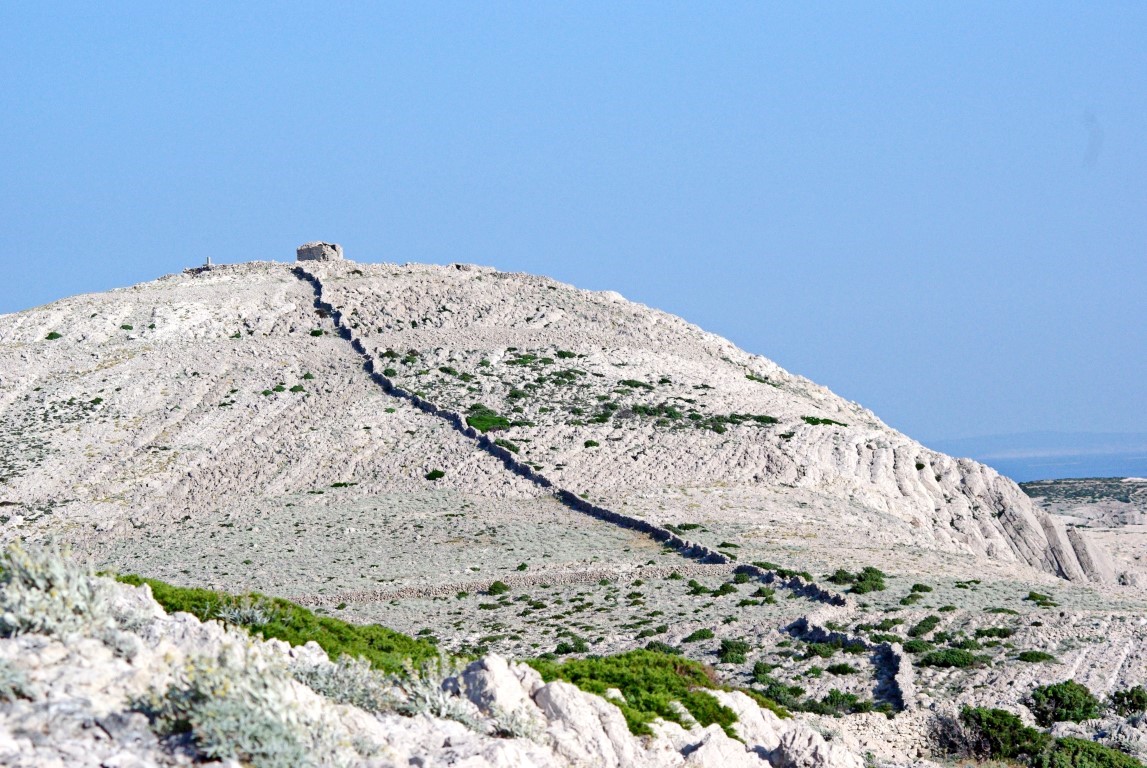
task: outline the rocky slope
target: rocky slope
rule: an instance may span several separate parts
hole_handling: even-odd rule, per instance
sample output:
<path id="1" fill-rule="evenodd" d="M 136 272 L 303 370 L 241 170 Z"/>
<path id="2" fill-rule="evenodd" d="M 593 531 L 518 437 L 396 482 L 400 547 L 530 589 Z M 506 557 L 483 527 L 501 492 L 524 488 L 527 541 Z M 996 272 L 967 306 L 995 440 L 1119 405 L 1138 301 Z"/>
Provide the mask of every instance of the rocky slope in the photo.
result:
<path id="1" fill-rule="evenodd" d="M 607 768 L 761 768 L 862 768 L 862 758 L 797 721 L 783 720 L 742 693 L 713 691 L 718 701 L 738 715 L 729 735 L 718 724 L 705 727 L 658 721 L 652 737 L 633 737 L 616 705 L 562 681 L 545 683 L 537 671 L 492 655 L 444 677 L 387 677 L 345 660 L 335 665 L 315 642 L 293 648 L 280 640 L 263 641 L 215 621 L 203 623 L 185 612 L 169 616 L 151 597 L 147 586 L 132 587 L 101 579 L 54 559 L 18 552 L 2 557 L 5 576 L 0 589 L 0 762 L 13 768 L 171 766 L 218 760 L 268 767 L 453 765 L 555 768 L 592 765 Z"/>
<path id="2" fill-rule="evenodd" d="M 547 279 L 474 267 L 391 266 L 308 262 L 324 299 L 341 312 L 354 336 L 398 385 L 465 416 L 478 403 L 515 423 L 502 434 L 526 460 L 557 485 L 617 507 L 666 490 L 730 488 L 743 492 L 733 511 L 749 518 L 775 506 L 775 490 L 793 491 L 809 508 L 854 514 L 878 548 L 905 545 L 1021 563 L 1070 579 L 1103 578 L 1085 535 L 1070 539 L 1011 482 L 982 465 L 937 454 L 887 427 L 867 410 L 677 318 L 604 294 L 582 291 Z M 450 469 L 438 484 L 487 497 L 527 499 L 540 494 L 441 424 L 390 401 L 361 371 L 361 360 L 315 311 L 312 285 L 279 264 L 255 263 L 174 276 L 107 294 L 84 296 L 0 318 L 0 467 L 7 534 L 51 528 L 81 543 L 94 533 L 198 516 L 206 509 L 256 510 L 269 500 L 349 482 L 356 497 L 423 488 L 426 471 Z M 669 522 L 684 510 L 663 503 L 640 511 L 655 522 Z"/>
<path id="3" fill-rule="evenodd" d="M 1134 556 L 1108 557 L 1102 531 L 1040 510 L 1015 484 L 981 464 L 936 453 L 889 428 L 864 408 L 665 313 L 542 278 L 462 265 L 439 267 L 319 262 L 291 265 L 264 262 L 206 269 L 0 317 L 0 539 L 63 539 L 98 566 L 188 585 L 280 595 L 354 622 L 375 622 L 434 641 L 442 651 L 468 658 L 607 655 L 653 645 L 712 666 L 720 679 L 781 700 L 854 755 L 869 751 L 883 764 L 913 763 L 933 753 L 935 726 L 967 706 L 1007 706 L 1031 722 L 1026 699 L 1035 686 L 1071 677 L 1103 696 L 1141 684 L 1147 671 L 1147 636 Z M 498 756 L 503 740 L 433 760 L 600 762 L 605 750 L 652 749 L 607 731 L 560 751 L 558 728 L 545 750 Z M 454 725 L 415 726 L 396 715 L 376 737 L 405 757 L 417 756 Z M 649 760 L 689 761 L 703 738 L 667 727 Z M 1132 751 L 1147 752 L 1132 717 L 1089 725 L 1088 738 L 1124 740 Z M 773 742 L 785 729 L 773 723 L 755 755 L 784 763 Z M 518 690 L 536 706 L 538 689 L 518 667 Z M 62 733 L 12 750 L 50 749 Z M 214 649 L 215 630 L 186 629 Z M 135 682 L 167 679 L 149 666 Z M 731 748 L 713 733 L 715 755 Z M 62 671 L 54 690 L 74 685 Z"/>

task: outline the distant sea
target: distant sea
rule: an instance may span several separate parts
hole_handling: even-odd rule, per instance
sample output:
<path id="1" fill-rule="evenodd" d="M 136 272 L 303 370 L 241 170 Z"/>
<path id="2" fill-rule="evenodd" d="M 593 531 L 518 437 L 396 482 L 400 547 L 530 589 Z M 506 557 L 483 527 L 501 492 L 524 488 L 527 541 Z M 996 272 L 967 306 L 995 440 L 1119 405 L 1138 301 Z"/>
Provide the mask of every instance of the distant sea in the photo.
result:
<path id="1" fill-rule="evenodd" d="M 928 442 L 928 447 L 958 457 L 968 457 L 984 463 L 1018 482 L 1037 480 L 1088 477 L 1147 477 L 1147 433 L 1088 433 L 1034 432 L 1008 435 L 993 435 Z"/>

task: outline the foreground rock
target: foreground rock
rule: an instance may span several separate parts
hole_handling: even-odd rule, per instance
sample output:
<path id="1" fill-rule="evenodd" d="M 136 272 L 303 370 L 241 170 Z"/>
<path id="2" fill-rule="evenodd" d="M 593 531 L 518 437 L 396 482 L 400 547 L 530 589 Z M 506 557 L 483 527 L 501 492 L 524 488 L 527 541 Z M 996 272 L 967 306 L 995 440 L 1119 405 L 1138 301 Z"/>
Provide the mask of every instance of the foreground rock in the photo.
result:
<path id="1" fill-rule="evenodd" d="M 491 655 L 442 680 L 421 680 L 424 690 L 405 699 L 362 670 L 355 693 L 348 682 L 350 666 L 333 664 L 316 644 L 293 648 L 282 642 L 253 639 L 244 632 L 185 614 L 166 615 L 147 590 L 96 580 L 113 602 L 112 622 L 92 620 L 62 636 L 22 634 L 0 639 L 0 764 L 11 766 L 104 766 L 108 768 L 191 764 L 208 758 L 238 759 L 256 766 L 309 765 L 431 766 L 435 765 L 551 767 L 568 766 L 680 766 L 808 768 L 861 768 L 863 760 L 798 722 L 780 719 L 742 694 L 717 692 L 720 701 L 738 713 L 734 740 L 717 726 L 685 728 L 673 723 L 657 723 L 655 737 L 634 737 L 616 705 L 564 682 L 545 683 L 534 669 Z M 368 705 L 374 712 L 336 700 L 355 697 L 367 701 L 360 683 L 374 679 L 380 702 L 392 701 L 408 715 Z M 175 710 L 188 720 L 167 736 L 162 723 Z M 299 680 L 309 680 L 335 696 L 324 696 Z"/>

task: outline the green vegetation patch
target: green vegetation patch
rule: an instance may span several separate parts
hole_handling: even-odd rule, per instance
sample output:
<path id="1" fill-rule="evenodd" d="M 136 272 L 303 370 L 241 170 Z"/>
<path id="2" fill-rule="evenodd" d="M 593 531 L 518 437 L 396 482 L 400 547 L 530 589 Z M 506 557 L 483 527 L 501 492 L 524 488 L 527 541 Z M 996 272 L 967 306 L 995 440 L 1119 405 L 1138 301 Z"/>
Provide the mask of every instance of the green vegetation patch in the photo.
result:
<path id="1" fill-rule="evenodd" d="M 402 673 L 406 661 L 420 662 L 437 658 L 440 653 L 434 645 L 376 624 L 356 625 L 331 617 L 321 617 L 301 606 L 281 598 L 266 597 L 258 593 L 239 595 L 197 588 L 177 587 L 158 580 L 132 575 L 123 575 L 117 581 L 136 586 L 148 584 L 156 601 L 169 613 L 187 612 L 205 622 L 227 614 L 228 609 L 245 609 L 245 615 L 256 620 L 243 624 L 249 632 L 268 639 L 276 638 L 296 647 L 315 640 L 333 660 L 344 655 L 366 659 L 374 668 L 391 673 Z"/>
<path id="2" fill-rule="evenodd" d="M 1026 650 L 1021 652 L 1017 656 L 1017 660 L 1029 663 L 1056 662 L 1057 658 L 1053 655 L 1047 652 L 1032 650 Z"/>
<path id="3" fill-rule="evenodd" d="M 707 689 L 716 689 L 720 687 L 702 664 L 678 656 L 646 650 L 636 650 L 612 656 L 569 660 L 559 664 L 549 660 L 532 660 L 527 662 L 538 671 L 547 682 L 560 679 L 574 684 L 583 690 L 603 696 L 609 688 L 617 688 L 625 698 L 625 703 L 615 702 L 621 710 L 632 733 L 639 735 L 653 735 L 648 724 L 658 717 L 681 724 L 681 717 L 671 703 L 677 701 L 702 725 L 718 724 L 731 734 L 731 725 L 738 719 L 733 711 L 721 705 Z"/>
<path id="4" fill-rule="evenodd" d="M 1042 726 L 1049 727 L 1057 722 L 1080 722 L 1098 717 L 1102 708 L 1100 703 L 1087 687 L 1071 680 L 1037 687 L 1033 690 L 1028 701 L 1028 706 L 1036 720 Z"/>
<path id="5" fill-rule="evenodd" d="M 844 427 L 848 425 L 831 419 L 808 416 L 803 416 L 802 420 L 808 424 L 816 426 L 819 425 L 834 425 Z"/>
<path id="6" fill-rule="evenodd" d="M 746 656 L 750 649 L 749 643 L 743 640 L 737 639 L 722 639 L 718 653 L 718 659 L 724 663 L 743 664 L 746 660 Z"/>
<path id="7" fill-rule="evenodd" d="M 965 708 L 959 718 L 971 736 L 973 751 L 980 757 L 1023 763 L 1038 768 L 1142 768 L 1142 764 L 1131 756 L 1094 742 L 1069 737 L 1057 739 L 1036 729 L 1024 725 L 1019 717 L 1005 710 L 981 708 Z"/>
<path id="8" fill-rule="evenodd" d="M 919 638 L 930 633 L 941 621 L 940 617 L 934 615 L 930 615 L 916 624 L 907 631 L 908 637 Z"/>
<path id="9" fill-rule="evenodd" d="M 493 430 L 507 429 L 511 424 L 508 419 L 499 415 L 492 409 L 480 403 L 474 403 L 468 410 L 466 421 L 469 426 L 483 433 Z"/>
<path id="10" fill-rule="evenodd" d="M 977 655 L 965 650 L 950 648 L 931 652 L 922 657 L 918 663 L 921 666 L 928 666 L 942 668 L 967 668 L 981 665 L 990 661 L 990 657 Z"/>

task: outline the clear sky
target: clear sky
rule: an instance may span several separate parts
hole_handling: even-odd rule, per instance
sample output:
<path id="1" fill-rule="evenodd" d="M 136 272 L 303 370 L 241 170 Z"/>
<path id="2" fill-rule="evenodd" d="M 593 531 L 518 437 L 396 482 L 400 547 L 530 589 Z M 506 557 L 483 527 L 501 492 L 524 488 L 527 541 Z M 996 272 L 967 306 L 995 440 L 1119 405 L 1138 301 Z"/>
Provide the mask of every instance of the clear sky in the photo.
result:
<path id="1" fill-rule="evenodd" d="M 1147 3 L 962 2 L 848 3 L 379 3 L 60 3 L 45 1 L 0 4 L 1 313 L 75 294 L 131 284 L 204 262 L 292 258 L 296 244 L 316 238 L 340 242 L 357 261 L 470 262 L 544 274 L 587 288 L 606 289 L 685 317 L 873 409 L 890 424 L 926 442 L 982 434 L 1039 431 L 1147 432 Z"/>

